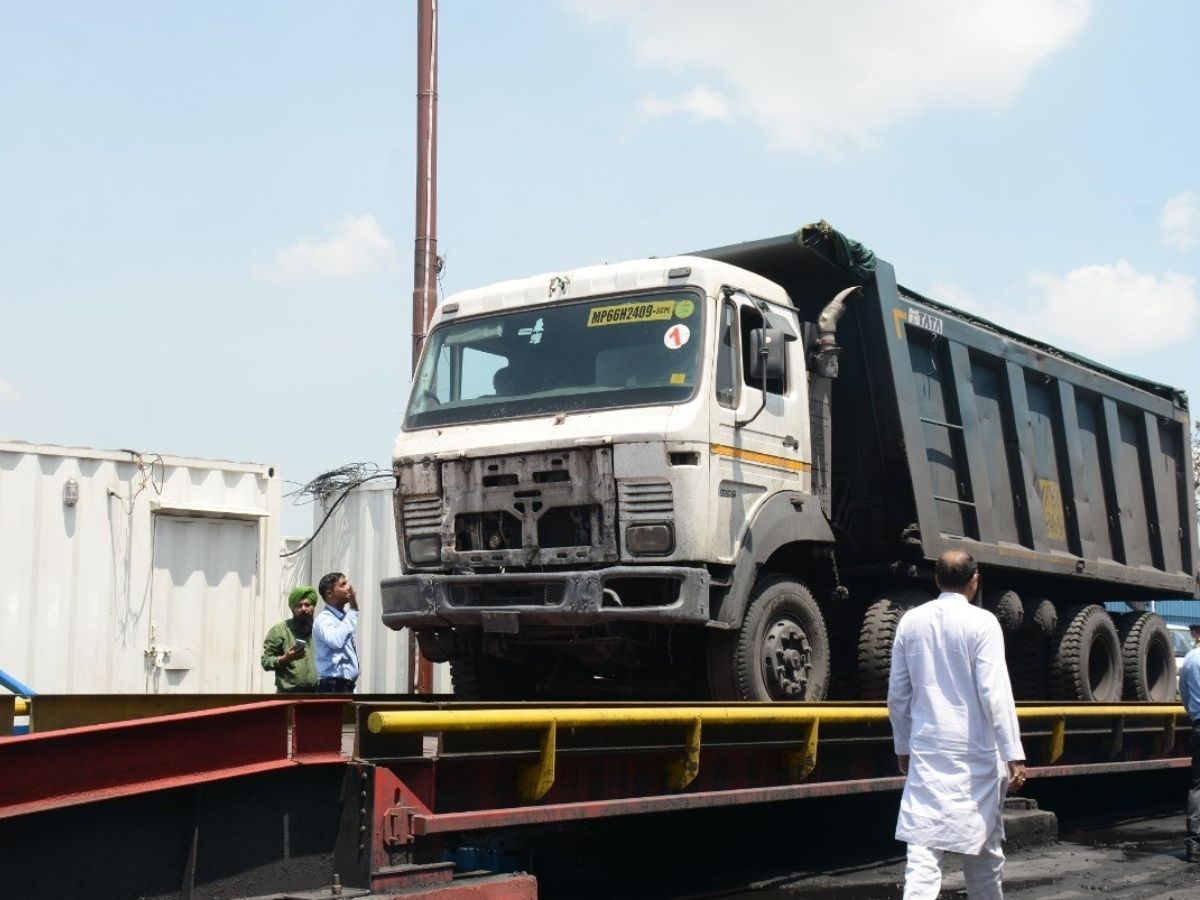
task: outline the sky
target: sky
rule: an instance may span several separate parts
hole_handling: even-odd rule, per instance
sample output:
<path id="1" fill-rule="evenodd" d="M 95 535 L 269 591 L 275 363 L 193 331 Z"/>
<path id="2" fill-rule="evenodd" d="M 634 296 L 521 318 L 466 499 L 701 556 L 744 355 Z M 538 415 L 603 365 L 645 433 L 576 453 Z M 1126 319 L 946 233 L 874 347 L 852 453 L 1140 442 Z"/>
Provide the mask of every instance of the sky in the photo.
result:
<path id="1" fill-rule="evenodd" d="M 879 253 L 907 287 L 1112 366 L 1200 394 L 1200 53 L 1200 3 L 1063 0 L 868 0 L 838 4 L 805 0 L 441 0 L 439 7 L 438 243 L 442 296 L 499 280 L 785 234 L 822 217 Z M 0 439 L 270 463 L 295 484 L 350 462 L 388 463 L 408 391 L 415 207 L 416 11 L 415 2 L 75 2 L 0 0 Z M 313 509 L 285 504 L 284 533 L 307 535 Z"/>

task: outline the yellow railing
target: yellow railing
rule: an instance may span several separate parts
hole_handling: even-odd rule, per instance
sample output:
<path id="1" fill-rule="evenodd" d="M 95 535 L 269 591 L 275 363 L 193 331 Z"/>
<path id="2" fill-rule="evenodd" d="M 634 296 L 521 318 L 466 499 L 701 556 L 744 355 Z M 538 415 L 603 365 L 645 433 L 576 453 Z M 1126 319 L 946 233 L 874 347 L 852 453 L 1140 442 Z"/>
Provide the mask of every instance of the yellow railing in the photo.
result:
<path id="1" fill-rule="evenodd" d="M 540 731 L 538 762 L 518 770 L 517 796 L 526 803 L 542 799 L 554 784 L 557 729 L 621 727 L 643 725 L 677 726 L 684 729 L 683 752 L 667 761 L 666 784 L 673 790 L 684 790 L 698 775 L 702 728 L 706 725 L 802 725 L 799 748 L 784 755 L 789 780 L 802 782 L 815 768 L 820 724 L 881 724 L 889 721 L 885 705 L 857 706 L 831 704 L 816 706 L 786 706 L 772 705 L 576 708 L 518 707 L 458 710 L 387 710 L 370 712 L 366 726 L 374 734 L 422 733 L 447 731 L 530 730 Z M 1113 718 L 1114 735 L 1123 733 L 1125 719 L 1159 720 L 1163 728 L 1159 752 L 1166 753 L 1173 746 L 1177 719 L 1185 713 L 1180 705 L 1079 705 L 1024 706 L 1017 710 L 1020 720 L 1049 720 L 1051 730 L 1046 762 L 1053 763 L 1062 756 L 1068 719 Z"/>

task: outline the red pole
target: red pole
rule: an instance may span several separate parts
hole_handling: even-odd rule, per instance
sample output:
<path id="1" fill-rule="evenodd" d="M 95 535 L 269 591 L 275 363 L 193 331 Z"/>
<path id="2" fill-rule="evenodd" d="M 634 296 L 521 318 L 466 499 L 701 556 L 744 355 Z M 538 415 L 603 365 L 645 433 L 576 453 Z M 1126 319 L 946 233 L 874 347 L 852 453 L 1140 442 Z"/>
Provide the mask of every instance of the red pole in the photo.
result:
<path id="1" fill-rule="evenodd" d="M 436 303 L 436 280 L 437 259 L 436 236 L 436 200 L 437 32 L 437 0 L 418 0 L 417 164 L 412 337 L 412 364 L 414 370 Z"/>
<path id="2" fill-rule="evenodd" d="M 412 366 L 414 371 L 436 304 L 437 247 L 436 242 L 436 183 L 437 61 L 437 0 L 418 0 L 417 176 L 416 181 L 416 214 L 412 332 Z M 432 666 L 420 653 L 414 633 L 410 629 L 408 679 L 411 693 L 432 693 Z"/>

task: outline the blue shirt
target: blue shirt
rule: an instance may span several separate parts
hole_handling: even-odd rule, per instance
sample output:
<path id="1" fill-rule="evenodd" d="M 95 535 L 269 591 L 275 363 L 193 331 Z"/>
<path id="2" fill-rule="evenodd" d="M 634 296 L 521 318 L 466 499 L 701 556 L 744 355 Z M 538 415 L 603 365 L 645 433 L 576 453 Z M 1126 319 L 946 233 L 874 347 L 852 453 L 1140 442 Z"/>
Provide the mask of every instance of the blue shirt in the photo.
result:
<path id="1" fill-rule="evenodd" d="M 315 646 L 318 678 L 341 678 L 353 681 L 359 677 L 359 663 L 355 641 L 355 635 L 358 619 L 358 611 L 354 609 L 339 610 L 326 605 L 314 619 L 312 633 Z"/>
<path id="2" fill-rule="evenodd" d="M 1181 698 L 1190 719 L 1194 722 L 1200 719 L 1200 648 L 1195 648 L 1188 653 L 1179 669 L 1179 689 Z"/>

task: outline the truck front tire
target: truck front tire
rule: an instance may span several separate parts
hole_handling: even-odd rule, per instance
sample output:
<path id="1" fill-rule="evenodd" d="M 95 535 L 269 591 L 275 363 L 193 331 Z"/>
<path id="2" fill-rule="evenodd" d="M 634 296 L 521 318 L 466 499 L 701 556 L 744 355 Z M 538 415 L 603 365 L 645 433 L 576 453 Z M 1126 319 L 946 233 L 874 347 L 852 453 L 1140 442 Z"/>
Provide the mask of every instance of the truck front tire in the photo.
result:
<path id="1" fill-rule="evenodd" d="M 830 664 L 829 640 L 821 610 L 806 587 L 787 576 L 775 575 L 762 578 L 755 586 L 740 631 L 713 634 L 709 649 L 710 685 L 714 699 L 740 701 L 815 701 L 824 700 L 828 687 Z"/>

